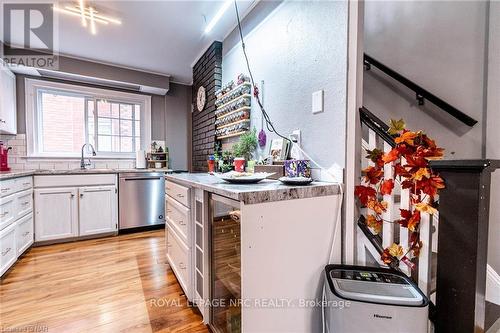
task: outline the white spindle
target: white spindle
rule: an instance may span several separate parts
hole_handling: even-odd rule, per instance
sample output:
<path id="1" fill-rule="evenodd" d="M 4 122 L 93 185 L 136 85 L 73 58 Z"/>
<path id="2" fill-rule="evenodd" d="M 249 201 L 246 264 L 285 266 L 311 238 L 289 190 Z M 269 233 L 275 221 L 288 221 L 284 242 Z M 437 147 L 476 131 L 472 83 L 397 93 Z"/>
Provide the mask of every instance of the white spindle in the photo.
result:
<path id="1" fill-rule="evenodd" d="M 382 214 L 382 218 L 384 219 L 382 231 L 382 246 L 385 248 L 393 244 L 394 240 L 394 225 L 392 222 L 394 219 L 395 214 L 394 205 L 394 192 L 390 195 L 384 195 L 383 200 L 387 202 L 388 206 L 387 211 Z M 384 164 L 384 180 L 394 179 L 393 164 Z M 387 153 L 393 148 L 388 143 L 384 142 L 384 152 Z"/>
<path id="2" fill-rule="evenodd" d="M 418 268 L 418 285 L 419 287 L 425 295 L 429 296 L 431 289 L 431 276 L 432 254 L 432 216 L 426 213 L 421 213 L 420 230 L 420 239 L 423 244 L 420 252 Z"/>
<path id="3" fill-rule="evenodd" d="M 401 189 L 401 193 L 400 206 L 401 209 L 411 210 L 410 197 L 410 193 L 408 189 Z M 400 244 L 405 250 L 408 248 L 409 244 L 409 232 L 407 228 L 400 227 L 399 230 L 400 236 L 399 234 Z M 400 268 L 403 272 L 409 276 L 411 275 L 411 271 L 409 267 L 405 264 L 404 263 L 400 263 Z"/>

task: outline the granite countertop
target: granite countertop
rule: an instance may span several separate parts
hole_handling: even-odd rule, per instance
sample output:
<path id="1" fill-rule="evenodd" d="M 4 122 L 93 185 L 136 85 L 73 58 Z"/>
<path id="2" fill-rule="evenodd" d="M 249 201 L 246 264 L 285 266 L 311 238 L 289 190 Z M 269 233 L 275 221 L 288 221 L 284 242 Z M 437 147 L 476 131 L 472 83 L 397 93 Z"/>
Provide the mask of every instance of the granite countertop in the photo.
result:
<path id="1" fill-rule="evenodd" d="M 167 181 L 170 180 L 183 185 L 199 188 L 217 194 L 248 204 L 252 204 L 315 197 L 335 195 L 340 193 L 340 189 L 339 184 L 323 182 L 314 182 L 306 186 L 295 186 L 285 185 L 276 180 L 264 180 L 255 184 L 232 184 L 224 181 L 215 176 L 205 173 L 181 173 L 179 174 L 167 174 L 165 177 Z"/>
<path id="2" fill-rule="evenodd" d="M 0 180 L 4 180 L 14 178 L 37 175 L 63 175 L 86 174 L 114 174 L 134 172 L 161 172 L 165 173 L 171 172 L 171 170 L 147 169 L 84 169 L 56 170 L 50 169 L 52 170 L 31 170 L 15 171 L 17 170 L 9 171 L 4 171 L 0 172 Z"/>

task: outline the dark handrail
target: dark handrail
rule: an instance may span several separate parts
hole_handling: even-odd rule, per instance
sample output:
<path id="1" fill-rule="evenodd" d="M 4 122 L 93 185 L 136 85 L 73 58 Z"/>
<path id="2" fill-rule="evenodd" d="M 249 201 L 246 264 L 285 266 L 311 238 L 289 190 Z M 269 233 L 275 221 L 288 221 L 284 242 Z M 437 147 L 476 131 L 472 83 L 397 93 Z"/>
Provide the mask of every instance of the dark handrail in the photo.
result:
<path id="1" fill-rule="evenodd" d="M 360 120 L 367 126 L 375 132 L 379 136 L 385 141 L 393 147 L 396 145 L 394 139 L 388 132 L 389 126 L 376 116 L 372 113 L 365 107 L 361 107 L 359 110 L 360 114 Z"/>
<path id="2" fill-rule="evenodd" d="M 367 69 L 372 65 L 404 85 L 415 92 L 420 105 L 423 104 L 423 100 L 426 99 L 442 109 L 449 114 L 463 123 L 471 127 L 475 125 L 477 121 L 448 103 L 426 90 L 412 81 L 393 70 L 365 53 L 364 56 L 364 63 Z"/>

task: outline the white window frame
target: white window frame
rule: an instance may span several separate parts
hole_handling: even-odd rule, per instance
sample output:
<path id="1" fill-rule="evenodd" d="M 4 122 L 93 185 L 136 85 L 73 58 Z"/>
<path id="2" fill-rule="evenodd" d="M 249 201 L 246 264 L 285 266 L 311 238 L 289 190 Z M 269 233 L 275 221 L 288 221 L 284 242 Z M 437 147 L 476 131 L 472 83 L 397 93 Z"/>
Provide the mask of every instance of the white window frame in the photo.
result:
<path id="1" fill-rule="evenodd" d="M 31 79 L 25 79 L 25 86 L 26 130 L 27 152 L 27 156 L 35 158 L 39 157 L 44 158 L 79 158 L 81 153 L 63 153 L 41 152 L 41 123 L 39 120 L 39 107 L 37 97 L 38 90 L 56 90 L 66 92 L 72 94 L 92 96 L 95 99 L 101 99 L 126 102 L 141 105 L 141 149 L 146 150 L 150 147 L 151 141 L 151 96 L 111 90 L 50 81 Z M 101 152 L 97 152 L 96 158 L 123 158 L 128 159 L 135 158 L 135 153 Z M 87 132 L 87 119 L 85 119 L 86 134 Z M 85 141 L 89 140 L 86 137 Z"/>

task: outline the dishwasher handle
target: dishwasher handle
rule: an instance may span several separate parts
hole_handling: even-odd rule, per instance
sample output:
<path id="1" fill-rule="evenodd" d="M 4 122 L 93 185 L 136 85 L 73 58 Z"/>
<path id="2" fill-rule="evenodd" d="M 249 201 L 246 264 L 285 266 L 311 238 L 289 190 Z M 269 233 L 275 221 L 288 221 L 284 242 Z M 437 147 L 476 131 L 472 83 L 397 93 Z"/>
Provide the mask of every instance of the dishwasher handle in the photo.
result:
<path id="1" fill-rule="evenodd" d="M 121 178 L 121 180 L 129 181 L 140 180 L 160 180 L 163 178 L 159 177 L 136 177 L 132 178 Z"/>

